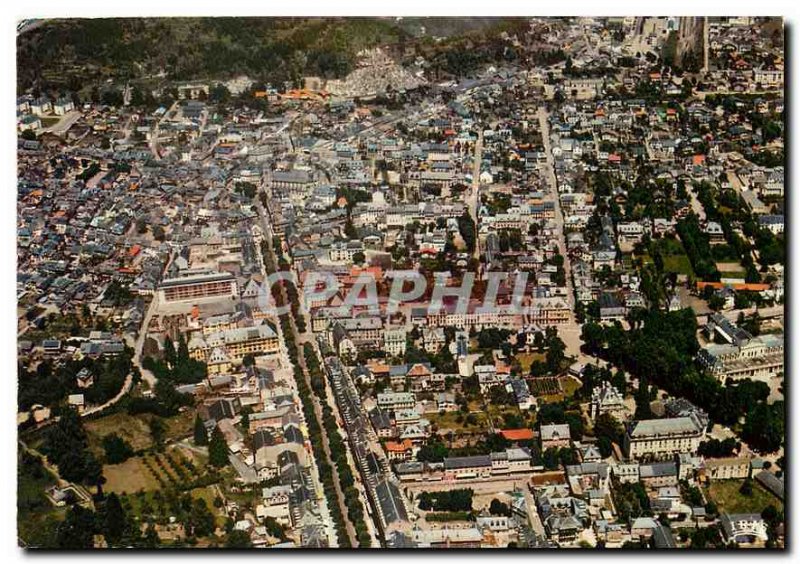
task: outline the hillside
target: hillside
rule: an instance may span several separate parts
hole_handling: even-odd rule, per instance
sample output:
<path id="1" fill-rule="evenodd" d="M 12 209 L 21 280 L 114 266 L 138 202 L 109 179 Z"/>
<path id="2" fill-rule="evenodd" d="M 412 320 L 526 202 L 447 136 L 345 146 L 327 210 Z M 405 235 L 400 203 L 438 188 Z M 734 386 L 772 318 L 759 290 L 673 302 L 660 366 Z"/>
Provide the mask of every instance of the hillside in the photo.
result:
<path id="1" fill-rule="evenodd" d="M 363 48 L 385 43 L 396 43 L 405 33 L 389 19 L 356 18 L 151 18 L 147 19 L 91 19 L 51 20 L 18 37 L 18 84 L 21 91 L 37 83 L 40 88 L 62 86 L 73 90 L 97 79 L 136 79 L 153 77 L 165 72 L 167 78 L 180 80 L 211 77 L 222 78 L 244 73 L 256 78 L 275 82 L 294 79 L 306 74 L 333 77 L 343 76 L 353 68 L 355 54 Z"/>

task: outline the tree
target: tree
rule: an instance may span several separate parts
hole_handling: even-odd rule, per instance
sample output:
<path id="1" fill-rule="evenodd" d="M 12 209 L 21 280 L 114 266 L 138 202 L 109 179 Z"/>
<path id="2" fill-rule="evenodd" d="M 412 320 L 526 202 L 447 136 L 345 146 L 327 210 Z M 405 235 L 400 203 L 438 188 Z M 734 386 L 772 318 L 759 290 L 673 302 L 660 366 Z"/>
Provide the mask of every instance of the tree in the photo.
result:
<path id="1" fill-rule="evenodd" d="M 105 453 L 105 459 L 108 464 L 120 464 L 132 456 L 133 452 L 132 446 L 115 433 L 112 433 L 103 437 L 102 443 Z"/>
<path id="2" fill-rule="evenodd" d="M 91 511 L 79 505 L 74 505 L 68 510 L 65 520 L 58 526 L 56 540 L 57 548 L 64 549 L 84 549 L 93 548 L 93 537 L 95 533 L 95 514 Z"/>
<path id="3" fill-rule="evenodd" d="M 174 367 L 176 363 L 177 356 L 176 351 L 173 340 L 167 335 L 164 342 L 164 359 L 170 367 Z"/>
<path id="4" fill-rule="evenodd" d="M 612 443 L 620 443 L 623 436 L 623 431 L 622 427 L 613 416 L 607 413 L 602 413 L 597 418 L 594 425 L 594 434 L 598 441 L 598 446 L 603 457 L 607 457 L 611 455 L 613 451 Z"/>
<path id="5" fill-rule="evenodd" d="M 229 462 L 228 453 L 228 447 L 223 434 L 217 425 L 212 432 L 209 444 L 209 465 L 219 468 L 226 466 Z"/>
<path id="6" fill-rule="evenodd" d="M 638 420 L 647 419 L 651 419 L 653 416 L 650 405 L 650 393 L 651 393 L 649 384 L 643 378 L 639 380 L 639 385 L 635 397 L 636 408 L 634 418 Z"/>
<path id="7" fill-rule="evenodd" d="M 99 485 L 102 478 L 102 467 L 88 448 L 88 440 L 80 418 L 76 411 L 72 409 L 67 409 L 62 414 L 57 424 L 49 429 L 45 437 L 42 451 L 58 467 L 60 476 L 72 482 Z"/>
<path id="8" fill-rule="evenodd" d="M 208 445 L 208 434 L 203 421 L 198 413 L 195 418 L 194 427 L 194 441 L 195 445 L 200 446 L 204 446 Z"/>
<path id="9" fill-rule="evenodd" d="M 248 406 L 242 410 L 241 416 L 241 420 L 240 422 L 243 429 L 248 430 L 250 422 L 250 416 L 252 409 Z"/>
<path id="10" fill-rule="evenodd" d="M 215 529 L 215 521 L 214 516 L 209 509 L 205 499 L 198 498 L 193 500 L 191 511 L 189 517 L 189 527 L 194 536 L 202 537 L 207 536 L 213 533 Z"/>
<path id="11" fill-rule="evenodd" d="M 749 446 L 762 452 L 775 452 L 783 443 L 785 427 L 784 414 L 784 401 L 778 401 L 771 405 L 764 402 L 759 403 L 747 412 L 742 432 L 742 438 Z"/>
<path id="12" fill-rule="evenodd" d="M 162 450 L 164 442 L 165 426 L 162 420 L 158 416 L 154 416 L 149 423 L 149 428 L 152 440 L 157 450 Z"/>
<path id="13" fill-rule="evenodd" d="M 509 505 L 495 498 L 490 503 L 489 511 L 492 515 L 505 516 L 511 516 L 511 510 Z"/>
<path id="14" fill-rule="evenodd" d="M 156 530 L 152 522 L 147 527 L 144 535 L 142 541 L 144 548 L 157 548 L 160 543 L 160 539 Z"/>
<path id="15" fill-rule="evenodd" d="M 106 498 L 101 511 L 101 530 L 109 546 L 118 545 L 127 531 L 127 522 L 126 515 L 118 496 L 113 492 Z"/>
<path id="16" fill-rule="evenodd" d="M 227 537 L 225 547 L 228 548 L 248 548 L 252 547 L 250 536 L 246 531 L 238 530 L 233 530 Z"/>

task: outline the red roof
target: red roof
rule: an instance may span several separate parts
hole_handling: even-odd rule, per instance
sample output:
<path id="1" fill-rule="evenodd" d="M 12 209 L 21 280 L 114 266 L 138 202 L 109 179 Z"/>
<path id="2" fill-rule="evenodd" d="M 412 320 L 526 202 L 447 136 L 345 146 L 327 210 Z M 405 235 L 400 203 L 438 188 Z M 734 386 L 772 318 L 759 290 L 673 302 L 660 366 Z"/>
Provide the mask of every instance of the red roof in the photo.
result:
<path id="1" fill-rule="evenodd" d="M 532 430 L 528 428 L 522 428 L 520 429 L 509 429 L 501 430 L 500 433 L 503 437 L 510 441 L 529 440 L 535 438 Z"/>
<path id="2" fill-rule="evenodd" d="M 717 289 L 720 289 L 724 287 L 730 287 L 734 290 L 741 291 L 752 291 L 759 292 L 768 290 L 771 286 L 769 284 L 759 283 L 737 283 L 725 284 L 721 282 L 708 282 L 698 281 L 697 284 L 698 290 L 701 290 L 707 286 Z"/>

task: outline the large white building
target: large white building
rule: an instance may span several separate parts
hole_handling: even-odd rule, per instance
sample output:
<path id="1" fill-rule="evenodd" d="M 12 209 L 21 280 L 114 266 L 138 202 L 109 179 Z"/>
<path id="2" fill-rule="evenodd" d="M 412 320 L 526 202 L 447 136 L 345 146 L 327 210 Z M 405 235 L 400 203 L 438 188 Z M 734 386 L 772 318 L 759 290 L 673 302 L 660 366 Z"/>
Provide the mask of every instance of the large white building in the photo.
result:
<path id="1" fill-rule="evenodd" d="M 766 334 L 740 342 L 735 342 L 728 344 L 711 344 L 700 350 L 697 357 L 700 364 L 723 383 L 729 378 L 736 379 L 750 378 L 750 379 L 766 381 L 784 371 L 784 334 Z"/>
<path id="2" fill-rule="evenodd" d="M 663 458 L 673 454 L 686 452 L 694 454 L 705 435 L 705 428 L 694 413 L 685 417 L 644 420 L 633 422 L 628 428 L 625 439 L 625 451 L 630 458 Z"/>

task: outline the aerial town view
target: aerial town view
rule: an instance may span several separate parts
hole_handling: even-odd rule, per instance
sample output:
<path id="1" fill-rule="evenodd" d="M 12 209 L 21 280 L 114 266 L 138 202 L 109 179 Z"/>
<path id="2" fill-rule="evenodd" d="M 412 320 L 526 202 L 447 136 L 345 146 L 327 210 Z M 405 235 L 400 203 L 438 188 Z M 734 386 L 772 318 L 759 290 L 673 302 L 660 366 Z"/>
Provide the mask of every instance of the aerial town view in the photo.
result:
<path id="1" fill-rule="evenodd" d="M 786 263 L 785 224 L 784 21 L 778 17 L 637 17 L 396 17 L 29 19 L 16 27 L 17 540 L 20 547 L 53 549 L 254 548 L 785 549 L 784 267 Z"/>

